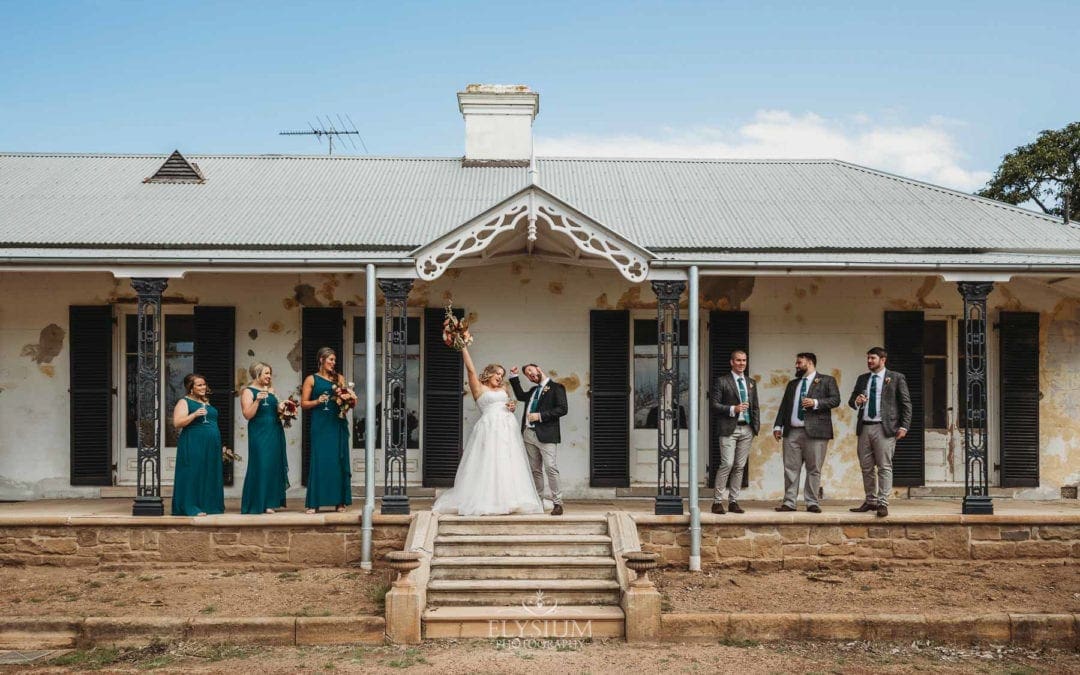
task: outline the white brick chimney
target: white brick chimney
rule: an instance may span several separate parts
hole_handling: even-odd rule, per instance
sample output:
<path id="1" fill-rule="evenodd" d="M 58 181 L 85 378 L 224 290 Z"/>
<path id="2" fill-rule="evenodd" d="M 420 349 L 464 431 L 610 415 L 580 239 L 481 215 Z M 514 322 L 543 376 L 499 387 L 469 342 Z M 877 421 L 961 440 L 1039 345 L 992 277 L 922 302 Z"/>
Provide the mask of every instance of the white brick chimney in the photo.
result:
<path id="1" fill-rule="evenodd" d="M 491 164 L 527 166 L 532 156 L 532 123 L 539 109 L 539 95 L 524 85 L 499 85 L 469 84 L 464 91 L 457 94 L 459 108 L 465 120 L 465 164 L 474 166 Z"/>

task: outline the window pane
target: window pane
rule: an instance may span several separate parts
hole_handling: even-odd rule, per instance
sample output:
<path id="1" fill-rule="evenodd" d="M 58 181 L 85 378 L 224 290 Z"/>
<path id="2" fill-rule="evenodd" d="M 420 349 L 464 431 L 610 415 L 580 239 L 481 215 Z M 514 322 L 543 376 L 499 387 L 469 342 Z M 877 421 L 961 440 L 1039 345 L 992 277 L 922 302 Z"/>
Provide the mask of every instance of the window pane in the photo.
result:
<path id="1" fill-rule="evenodd" d="M 125 407 L 125 447 L 134 448 L 138 447 L 137 428 L 137 398 L 136 394 L 137 380 L 137 316 L 133 314 L 125 315 L 125 390 L 126 394 Z"/>
<path id="2" fill-rule="evenodd" d="M 634 369 L 634 429 L 656 429 L 658 425 L 659 395 L 657 380 L 657 321 L 649 320 L 634 320 L 634 345 L 633 349 Z M 680 380 L 679 403 L 679 428 L 687 428 L 687 414 L 689 403 L 689 356 L 686 349 L 680 349 L 679 366 Z M 680 345 L 688 345 L 688 321 L 680 320 Z"/>
<path id="3" fill-rule="evenodd" d="M 940 321 L 926 321 L 924 324 L 924 342 L 923 347 L 925 356 L 946 356 L 947 352 L 947 322 L 942 320 Z"/>
<path id="4" fill-rule="evenodd" d="M 406 371 L 407 387 L 406 407 L 407 413 L 406 421 L 408 430 L 407 448 L 420 448 L 419 428 L 421 369 L 420 356 L 421 326 L 419 317 L 407 317 Z M 354 318 L 353 343 L 353 376 L 350 380 L 355 383 L 359 401 L 353 416 L 353 448 L 361 448 L 365 446 L 366 377 L 365 364 L 366 352 L 365 317 Z M 382 316 L 376 319 L 376 332 L 379 342 L 376 347 L 376 398 L 376 448 L 382 448 L 381 420 L 383 391 L 382 380 L 382 338 Z"/>
<path id="5" fill-rule="evenodd" d="M 178 435 L 172 421 L 172 411 L 176 404 L 186 393 L 183 384 L 184 378 L 194 370 L 194 315 L 165 315 L 164 351 L 165 363 L 164 379 L 165 383 L 165 406 L 163 410 L 165 421 L 165 447 L 176 447 Z M 208 383 L 209 387 L 228 387 L 230 383 Z"/>
<path id="6" fill-rule="evenodd" d="M 924 398 L 924 428 L 929 429 L 945 429 L 947 425 L 947 361 L 943 358 L 931 358 L 924 362 L 923 394 Z"/>

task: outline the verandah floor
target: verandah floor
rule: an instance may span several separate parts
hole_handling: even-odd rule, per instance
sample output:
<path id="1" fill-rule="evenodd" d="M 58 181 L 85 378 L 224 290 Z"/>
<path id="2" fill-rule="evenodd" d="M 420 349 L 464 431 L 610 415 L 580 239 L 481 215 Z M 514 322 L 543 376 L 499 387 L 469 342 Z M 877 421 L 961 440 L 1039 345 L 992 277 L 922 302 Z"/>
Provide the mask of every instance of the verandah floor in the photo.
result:
<path id="1" fill-rule="evenodd" d="M 889 518 L 877 519 L 871 514 L 853 514 L 847 510 L 858 502 L 849 500 L 827 500 L 822 503 L 823 514 L 805 513 L 801 504 L 797 513 L 777 513 L 773 509 L 777 501 L 740 501 L 747 513 L 718 516 L 710 513 L 711 499 L 701 499 L 702 522 L 720 524 L 762 524 L 800 522 L 849 522 L 853 519 L 868 522 L 915 522 L 961 515 L 961 502 L 957 499 L 904 499 L 891 502 Z M 117 523 L 147 521 L 131 515 L 132 500 L 127 498 L 104 498 L 100 499 L 58 499 L 0 503 L 0 525 L 41 524 L 60 524 L 62 519 L 107 518 Z M 259 515 L 240 515 L 238 499 L 226 499 L 226 514 L 196 518 L 167 516 L 152 518 L 154 522 L 188 523 L 196 520 L 205 525 L 344 525 L 358 522 L 362 514 L 362 500 L 351 505 L 346 512 L 339 514 L 327 509 L 316 515 L 304 514 L 301 499 L 290 500 L 290 508 L 275 514 Z M 994 519 L 1044 521 L 1072 520 L 1080 517 L 1080 500 L 1038 501 L 999 499 L 994 501 Z M 566 502 L 566 514 L 600 514 L 612 511 L 627 511 L 639 522 L 655 519 L 675 523 L 680 516 L 653 516 L 653 500 L 644 498 L 620 498 L 616 499 L 576 500 Z M 407 523 L 408 516 L 384 516 L 379 513 L 380 501 L 376 500 L 375 523 Z M 430 509 L 431 498 L 417 498 L 410 501 L 413 512 Z M 687 509 L 682 518 L 689 518 Z"/>

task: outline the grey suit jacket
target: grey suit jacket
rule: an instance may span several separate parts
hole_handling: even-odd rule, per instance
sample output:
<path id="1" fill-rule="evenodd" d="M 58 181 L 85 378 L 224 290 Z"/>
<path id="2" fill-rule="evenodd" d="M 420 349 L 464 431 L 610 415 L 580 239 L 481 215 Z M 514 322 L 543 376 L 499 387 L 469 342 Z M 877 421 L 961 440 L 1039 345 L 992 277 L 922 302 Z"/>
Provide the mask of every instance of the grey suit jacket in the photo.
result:
<path id="1" fill-rule="evenodd" d="M 814 379 L 807 392 L 806 397 L 817 399 L 818 405 L 817 409 L 806 409 L 804 416 L 804 423 L 807 436 L 817 439 L 833 439 L 831 410 L 841 404 L 841 397 L 835 378 L 817 372 Z M 788 383 L 774 426 L 782 429 L 784 437 L 789 435 L 791 428 L 790 419 L 795 399 L 798 395 L 797 387 L 800 386 L 801 379 L 794 379 Z"/>
<path id="2" fill-rule="evenodd" d="M 736 384 L 732 375 L 729 373 L 717 378 L 710 394 L 712 410 L 716 411 L 718 432 L 719 436 L 724 437 L 733 434 L 737 426 L 737 418 L 730 415 L 730 407 L 741 403 Z M 757 388 L 756 383 L 744 372 L 744 377 L 747 387 L 747 395 L 749 404 L 750 426 L 754 435 L 758 434 L 760 427 L 760 414 Z"/>
<path id="3" fill-rule="evenodd" d="M 884 374 L 885 378 L 882 385 L 880 414 L 882 423 L 882 429 L 885 436 L 894 437 L 900 428 L 910 429 L 912 421 L 912 405 L 909 390 L 905 376 L 901 373 L 885 369 Z M 857 380 L 847 405 L 857 410 L 857 435 L 863 430 L 863 411 L 856 406 L 855 401 L 858 395 L 866 392 L 869 376 L 868 372 L 861 375 Z"/>

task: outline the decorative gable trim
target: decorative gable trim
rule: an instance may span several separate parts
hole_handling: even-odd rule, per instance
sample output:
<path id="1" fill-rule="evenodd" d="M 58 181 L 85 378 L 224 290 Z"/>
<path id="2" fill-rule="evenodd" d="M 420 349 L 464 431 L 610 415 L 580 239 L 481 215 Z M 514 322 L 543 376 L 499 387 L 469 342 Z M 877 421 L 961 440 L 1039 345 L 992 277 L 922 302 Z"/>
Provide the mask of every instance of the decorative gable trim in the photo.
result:
<path id="1" fill-rule="evenodd" d="M 206 181 L 197 164 L 188 161 L 178 150 L 175 150 L 158 169 L 154 174 L 143 181 L 145 183 L 201 184 Z"/>
<path id="2" fill-rule="evenodd" d="M 602 258 L 609 262 L 628 280 L 635 283 L 643 282 L 648 275 L 649 264 L 656 256 L 646 249 L 624 238 L 537 186 L 529 186 L 506 200 L 431 243 L 412 252 L 419 278 L 430 281 L 442 275 L 457 258 L 483 251 L 500 235 L 522 227 L 526 228 L 529 252 L 537 238 L 538 231 L 537 222 L 544 222 L 552 232 L 564 234 L 583 255 Z"/>

